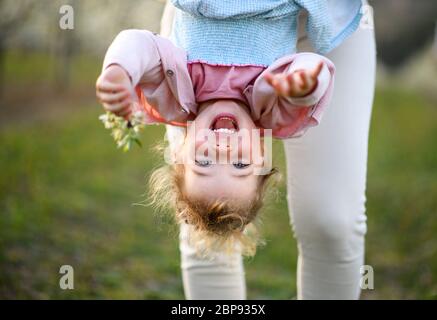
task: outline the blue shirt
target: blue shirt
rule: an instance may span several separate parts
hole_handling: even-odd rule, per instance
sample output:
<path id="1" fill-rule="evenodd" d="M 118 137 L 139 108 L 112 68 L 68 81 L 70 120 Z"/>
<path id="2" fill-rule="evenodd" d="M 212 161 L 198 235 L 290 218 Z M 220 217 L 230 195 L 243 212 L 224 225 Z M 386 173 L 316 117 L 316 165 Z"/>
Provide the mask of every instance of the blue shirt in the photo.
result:
<path id="1" fill-rule="evenodd" d="M 256 65 L 267 66 L 282 56 L 296 52 L 298 14 L 302 10 L 308 11 L 307 34 L 316 53 L 325 54 L 343 42 L 359 25 L 361 18 L 361 0 L 171 0 L 177 9 L 173 27 L 172 38 L 175 44 L 185 49 L 188 54 L 188 61 L 203 61 L 211 64 L 230 65 Z"/>

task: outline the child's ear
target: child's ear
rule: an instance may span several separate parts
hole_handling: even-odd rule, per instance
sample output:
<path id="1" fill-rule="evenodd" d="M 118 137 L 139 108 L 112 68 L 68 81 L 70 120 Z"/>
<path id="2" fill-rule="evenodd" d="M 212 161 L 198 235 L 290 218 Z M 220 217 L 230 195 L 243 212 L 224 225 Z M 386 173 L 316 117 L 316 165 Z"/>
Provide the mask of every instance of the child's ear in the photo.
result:
<path id="1" fill-rule="evenodd" d="M 166 134 L 166 138 L 169 143 L 166 154 L 166 161 L 168 161 L 172 164 L 182 163 L 183 159 L 183 150 L 185 139 L 186 131 L 184 128 L 167 125 L 166 128 L 167 129 Z"/>
<path id="2" fill-rule="evenodd" d="M 262 132 L 262 137 L 260 140 L 261 144 L 260 145 L 260 152 L 254 152 L 253 155 L 254 159 L 253 160 L 255 165 L 254 170 L 254 174 L 261 175 L 265 175 L 270 173 L 273 167 L 272 154 L 273 143 L 272 136 L 272 129 L 263 129 Z"/>
<path id="3" fill-rule="evenodd" d="M 254 175 L 266 175 L 270 173 L 273 167 L 271 155 L 271 150 L 267 150 L 270 152 L 263 152 L 262 155 L 258 155 L 253 158 L 253 160 L 254 168 L 253 169 Z"/>
<path id="4" fill-rule="evenodd" d="M 181 145 L 173 143 L 169 143 L 165 148 L 164 153 L 164 160 L 167 164 L 172 165 L 182 163 L 183 159 L 183 145 Z"/>
<path id="5" fill-rule="evenodd" d="M 264 169 L 264 163 L 265 165 L 264 157 L 261 156 L 256 159 L 253 164 L 254 164 L 253 171 L 254 175 L 262 175 L 266 174 L 263 172 L 268 171 Z"/>
<path id="6" fill-rule="evenodd" d="M 182 146 L 181 146 L 175 150 L 173 150 L 172 154 L 172 158 L 173 164 L 182 164 L 183 162 L 183 152 L 181 152 Z"/>

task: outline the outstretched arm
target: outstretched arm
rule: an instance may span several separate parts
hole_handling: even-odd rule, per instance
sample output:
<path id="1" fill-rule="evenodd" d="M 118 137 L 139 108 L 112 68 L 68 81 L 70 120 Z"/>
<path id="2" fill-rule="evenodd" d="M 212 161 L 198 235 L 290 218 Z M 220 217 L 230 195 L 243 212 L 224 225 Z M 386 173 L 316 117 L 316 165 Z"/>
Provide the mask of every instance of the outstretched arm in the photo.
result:
<path id="1" fill-rule="evenodd" d="M 102 73 L 97 80 L 96 85 L 96 94 L 104 109 L 123 117 L 128 118 L 132 110 L 132 104 L 136 98 L 135 88 L 137 84 L 145 82 L 157 85 L 163 81 L 163 77 L 161 65 L 161 59 L 156 46 L 156 42 L 153 39 L 154 35 L 150 32 L 146 30 L 132 30 L 123 30 L 114 40 L 108 49 L 104 60 Z"/>
<path id="2" fill-rule="evenodd" d="M 96 95 L 99 101 L 103 106 L 106 111 L 110 111 L 119 116 L 125 117 L 127 119 L 131 113 L 132 98 L 134 89 L 130 78 L 126 70 L 119 65 L 113 64 L 103 70 L 96 83 Z"/>
<path id="3" fill-rule="evenodd" d="M 324 110 L 329 103 L 334 81 L 335 68 L 331 61 L 325 57 L 309 52 L 305 52 L 283 56 L 267 68 L 254 84 L 254 88 L 247 94 L 254 109 L 253 116 L 263 128 L 272 128 L 274 137 L 282 139 L 301 136 L 309 127 L 319 124 Z"/>
<path id="4" fill-rule="evenodd" d="M 333 81 L 333 73 L 334 67 L 330 61 L 323 57 L 313 53 L 304 52 L 296 54 L 291 64 L 283 72 L 275 73 L 267 73 L 264 78 L 278 96 L 283 98 L 287 101 L 294 105 L 301 106 L 310 106 L 315 105 L 320 101 L 327 91 L 330 85 Z"/>
<path id="5" fill-rule="evenodd" d="M 299 97 L 303 97 L 313 92 L 316 88 L 318 84 L 318 78 L 321 72 L 324 65 L 321 60 L 314 68 L 310 69 L 302 69 L 296 70 L 290 73 L 283 73 L 275 74 L 267 73 L 265 76 L 266 81 L 272 86 L 278 95 L 287 98 Z"/>

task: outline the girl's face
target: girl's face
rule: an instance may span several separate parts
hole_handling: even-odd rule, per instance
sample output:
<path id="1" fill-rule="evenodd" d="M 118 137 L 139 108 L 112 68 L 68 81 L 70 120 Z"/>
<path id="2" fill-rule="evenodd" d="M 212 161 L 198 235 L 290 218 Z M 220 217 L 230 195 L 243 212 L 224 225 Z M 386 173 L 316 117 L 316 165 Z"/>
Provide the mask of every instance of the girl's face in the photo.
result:
<path id="1" fill-rule="evenodd" d="M 218 200 L 219 199 L 244 201 L 253 199 L 257 188 L 258 176 L 254 174 L 254 170 L 258 164 L 254 160 L 253 151 L 261 148 L 260 140 L 255 137 L 259 132 L 244 105 L 232 100 L 218 100 L 210 102 L 206 102 L 200 107 L 198 116 L 188 127 L 182 154 L 185 171 L 185 192 L 189 198 Z"/>

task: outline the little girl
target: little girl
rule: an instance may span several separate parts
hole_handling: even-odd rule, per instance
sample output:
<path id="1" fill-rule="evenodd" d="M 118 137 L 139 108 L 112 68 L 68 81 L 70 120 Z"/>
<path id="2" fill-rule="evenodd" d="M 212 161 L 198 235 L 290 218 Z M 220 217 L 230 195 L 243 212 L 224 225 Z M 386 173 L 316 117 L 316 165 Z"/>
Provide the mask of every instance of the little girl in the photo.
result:
<path id="1" fill-rule="evenodd" d="M 101 75 L 97 81 L 97 95 L 105 109 L 128 119 L 137 100 L 146 123 L 161 123 L 188 128 L 186 136 L 178 147 L 174 149 L 174 164 L 154 171 L 151 178 L 151 191 L 153 202 L 170 205 L 176 212 L 177 222 L 189 225 L 193 230 L 195 246 L 208 250 L 226 245 L 231 248 L 237 243 L 242 245 L 243 253 L 254 254 L 255 244 L 246 227 L 255 219 L 261 206 L 268 179 L 275 173 L 274 169 L 263 175 L 255 175 L 256 167 L 248 144 L 229 145 L 227 138 L 246 130 L 250 131 L 257 128 L 271 130 L 273 137 L 281 139 L 299 137 L 310 127 L 318 124 L 332 92 L 334 73 L 334 66 L 328 59 L 313 53 L 296 53 L 297 15 L 304 8 L 308 13 L 308 33 L 316 51 L 323 53 L 329 51 L 343 38 L 354 30 L 354 25 L 338 34 L 331 22 L 325 1 L 319 0 L 306 1 L 266 0 L 249 1 L 189 0 L 173 1 L 177 9 L 171 41 L 145 30 L 127 30 L 120 33 L 107 51 Z M 197 151 L 204 142 L 211 143 L 204 135 L 205 131 L 226 138 L 215 140 L 206 153 Z M 225 164 L 215 162 L 222 155 L 229 159 L 232 152 L 237 153 L 237 161 L 232 160 Z"/>

